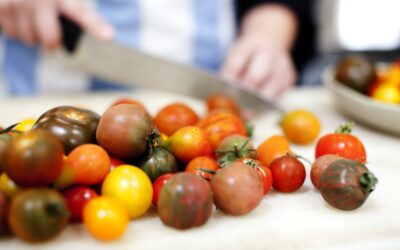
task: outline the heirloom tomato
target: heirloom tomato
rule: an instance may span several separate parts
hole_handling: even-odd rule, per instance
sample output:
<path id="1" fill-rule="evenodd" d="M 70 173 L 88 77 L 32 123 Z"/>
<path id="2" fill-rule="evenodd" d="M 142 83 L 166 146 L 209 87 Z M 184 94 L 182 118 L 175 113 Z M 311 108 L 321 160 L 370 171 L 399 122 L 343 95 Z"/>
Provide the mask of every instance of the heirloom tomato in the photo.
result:
<path id="1" fill-rule="evenodd" d="M 156 126 L 161 133 L 165 133 L 168 137 L 174 133 L 179 129 L 186 126 L 196 125 L 198 123 L 199 119 L 198 115 L 188 106 L 182 103 L 171 103 L 160 110 L 156 115 L 154 119 L 154 122 Z"/>
<path id="2" fill-rule="evenodd" d="M 200 128 L 195 126 L 188 126 L 182 128 L 177 131 L 170 137 L 168 139 L 165 144 L 166 148 L 177 157 L 177 159 L 184 163 L 187 163 L 193 159 L 199 156 L 207 156 L 212 157 L 213 154 L 211 146 L 204 131 Z"/>
<path id="3" fill-rule="evenodd" d="M 149 155 L 139 162 L 138 166 L 147 174 L 152 182 L 156 179 L 163 174 L 168 173 L 174 173 L 178 171 L 178 166 L 175 157 L 170 152 L 165 149 L 161 147 L 155 147 L 149 150 Z"/>
<path id="4" fill-rule="evenodd" d="M 269 167 L 269 166 L 273 160 L 279 157 L 286 155 L 291 152 L 289 143 L 288 142 L 286 138 L 280 135 L 273 135 L 260 144 L 257 149 L 257 159 L 261 161 L 265 166 Z"/>
<path id="5" fill-rule="evenodd" d="M 158 205 L 159 195 L 161 190 L 164 185 L 174 174 L 172 173 L 168 173 L 160 176 L 153 182 L 153 197 L 152 201 L 153 205 L 157 207 Z"/>
<path id="6" fill-rule="evenodd" d="M 136 218 L 142 216 L 147 211 L 151 204 L 153 195 L 152 183 L 144 171 L 137 167 L 129 165 L 122 165 L 110 172 L 105 179 L 102 186 L 102 195 L 112 197 L 122 202 L 127 208 L 131 218 Z"/>
<path id="7" fill-rule="evenodd" d="M 208 112 L 211 112 L 215 110 L 225 110 L 231 112 L 240 117 L 240 110 L 237 104 L 234 99 L 227 95 L 221 94 L 215 94 L 208 97 L 207 97 L 206 101 Z"/>
<path id="8" fill-rule="evenodd" d="M 227 137 L 231 135 L 238 134 L 238 135 L 247 136 L 246 126 L 240 118 L 236 115 L 229 112 L 225 111 L 223 112 L 215 112 L 208 115 L 198 123 L 198 126 L 204 130 L 210 142 L 213 149 L 217 149 L 222 140 Z"/>
<path id="9" fill-rule="evenodd" d="M 130 160 L 136 158 L 141 155 L 146 151 L 150 136 L 154 131 L 154 126 L 151 115 L 144 109 L 137 105 L 123 104 L 113 106 L 107 109 L 101 118 L 97 129 L 96 136 L 98 142 L 110 155 L 123 160 Z"/>
<path id="10" fill-rule="evenodd" d="M 8 225 L 7 218 L 9 211 L 9 198 L 5 193 L 0 190 L 0 237 L 4 235 L 8 230 Z"/>
<path id="11" fill-rule="evenodd" d="M 97 193 L 92 189 L 88 187 L 84 186 L 75 186 L 75 187 L 68 189 L 63 192 L 63 195 L 66 201 L 71 215 L 70 216 L 70 221 L 75 222 L 80 222 L 82 221 L 83 213 L 84 206 L 92 199 L 98 197 Z"/>
<path id="12" fill-rule="evenodd" d="M 280 192 L 290 193 L 295 191 L 299 189 L 303 184 L 305 180 L 306 175 L 306 171 L 304 165 L 295 157 L 290 155 L 286 155 L 278 158 L 273 161 L 270 165 L 270 169 L 272 173 L 273 180 L 273 184 L 274 189 Z"/>
<path id="13" fill-rule="evenodd" d="M 211 215 L 213 202 L 211 189 L 209 183 L 198 175 L 190 173 L 178 173 L 169 179 L 161 190 L 158 205 L 158 212 L 160 217 L 164 224 L 179 229 L 187 229 L 193 227 L 197 227 L 205 224 Z"/>
<path id="14" fill-rule="evenodd" d="M 222 140 L 218 147 L 215 151 L 219 163 L 222 167 L 225 165 L 235 161 L 236 159 L 245 158 L 256 158 L 256 151 L 251 141 L 248 137 L 240 135 L 231 135 Z"/>
<path id="15" fill-rule="evenodd" d="M 334 133 L 327 134 L 321 137 L 318 141 L 315 150 L 315 158 L 319 157 L 326 154 L 334 154 L 346 158 L 359 161 L 365 164 L 366 160 L 366 152 L 363 143 L 354 135 L 350 134 L 352 129 L 352 124 L 344 124 L 339 127 Z"/>
<path id="16" fill-rule="evenodd" d="M 121 202 L 114 198 L 110 197 L 101 196 L 91 199 L 85 206 L 83 212 L 83 220 L 84 224 L 87 229 L 96 239 L 104 241 L 108 241 L 115 240 L 121 237 L 125 232 L 129 222 L 129 214 L 126 207 Z"/>
<path id="17" fill-rule="evenodd" d="M 270 191 L 273 181 L 271 170 L 269 168 L 262 164 L 262 162 L 251 158 L 241 158 L 236 160 L 237 162 L 241 162 L 256 170 L 263 184 L 264 191 L 264 195 L 265 195 Z"/>
<path id="18" fill-rule="evenodd" d="M 375 188 L 377 182 L 377 178 L 367 168 L 363 163 L 348 159 L 340 159 L 330 164 L 323 172 L 320 179 L 320 191 L 322 196 L 327 203 L 336 208 L 343 210 L 353 210 L 361 206 Z"/>
<path id="19" fill-rule="evenodd" d="M 218 164 L 216 160 L 210 157 L 202 156 L 193 159 L 189 162 L 185 169 L 185 172 L 193 173 L 198 175 L 208 180 L 212 179 L 212 174 L 205 171 L 203 170 L 207 170 L 216 171 L 219 169 Z"/>
<path id="20" fill-rule="evenodd" d="M 217 171 L 215 175 L 212 178 L 210 182 L 214 197 L 214 202 L 218 209 L 227 214 L 236 216 L 248 213 L 255 209 L 261 201 L 264 195 L 264 191 L 263 184 L 257 172 L 257 171 L 243 163 L 238 162 L 234 162 Z"/>

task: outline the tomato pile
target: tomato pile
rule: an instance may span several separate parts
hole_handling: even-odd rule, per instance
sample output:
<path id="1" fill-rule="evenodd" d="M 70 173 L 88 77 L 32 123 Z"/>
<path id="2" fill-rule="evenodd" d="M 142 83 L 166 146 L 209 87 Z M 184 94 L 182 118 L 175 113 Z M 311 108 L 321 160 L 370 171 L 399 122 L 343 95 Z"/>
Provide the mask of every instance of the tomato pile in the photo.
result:
<path id="1" fill-rule="evenodd" d="M 152 116 L 139 101 L 127 98 L 114 101 L 102 116 L 90 110 L 70 106 L 56 107 L 46 112 L 36 120 L 29 119 L 0 131 L 0 235 L 9 232 L 28 242 L 40 242 L 54 238 L 70 223 L 83 223 L 90 234 L 97 239 L 104 241 L 115 240 L 123 236 L 130 220 L 140 218 L 153 206 L 164 224 L 181 230 L 204 225 L 216 208 L 223 213 L 234 216 L 244 215 L 254 210 L 272 189 L 283 193 L 294 193 L 303 186 L 307 173 L 302 158 L 294 153 L 289 144 L 308 145 L 315 142 L 320 132 L 320 122 L 314 114 L 306 110 L 293 110 L 282 115 L 281 123 L 282 135 L 276 135 L 266 138 L 258 145 L 254 145 L 238 106 L 230 97 L 218 94 L 206 99 L 208 114 L 201 118 L 194 110 L 184 103 L 171 103 Z M 350 134 L 351 126 L 347 124 L 342 126 L 334 133 L 324 135 L 316 141 L 315 154 L 316 159 L 311 168 L 310 176 L 313 184 L 327 203 L 341 210 L 352 210 L 361 206 L 375 186 L 377 179 L 365 166 L 366 152 L 362 142 L 355 136 Z"/>
<path id="2" fill-rule="evenodd" d="M 338 62 L 336 70 L 336 79 L 341 83 L 348 86 L 356 91 L 368 96 L 375 100 L 386 103 L 396 104 L 400 104 L 400 60 L 396 61 L 385 67 L 377 67 L 370 61 L 366 58 L 359 56 L 348 56 Z"/>

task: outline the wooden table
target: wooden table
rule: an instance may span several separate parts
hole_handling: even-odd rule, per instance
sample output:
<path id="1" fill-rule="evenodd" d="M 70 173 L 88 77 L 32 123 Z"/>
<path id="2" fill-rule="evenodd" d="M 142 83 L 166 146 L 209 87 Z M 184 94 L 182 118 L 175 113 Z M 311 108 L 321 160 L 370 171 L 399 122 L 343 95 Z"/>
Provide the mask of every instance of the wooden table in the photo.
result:
<path id="1" fill-rule="evenodd" d="M 265 197 L 257 209 L 248 215 L 237 217 L 228 216 L 215 211 L 207 224 L 199 228 L 181 231 L 164 226 L 154 211 L 150 211 L 147 215 L 131 222 L 123 238 L 111 243 L 106 243 L 95 241 L 81 225 L 69 226 L 59 237 L 45 244 L 27 245 L 17 238 L 0 240 L 0 249 L 86 249 L 254 249 L 396 249 L 400 249 L 400 162 L 399 158 L 400 148 L 400 139 L 357 125 L 353 131 L 364 143 L 367 150 L 368 167 L 380 179 L 377 187 L 363 206 L 355 211 L 347 212 L 335 209 L 326 204 L 320 195 L 313 187 L 309 178 L 310 166 L 306 165 L 307 173 L 306 182 L 300 190 L 291 194 L 282 194 L 273 191 Z M 137 98 L 144 103 L 152 114 L 168 103 L 174 101 L 185 101 L 200 114 L 204 114 L 204 107 L 201 101 L 164 93 L 135 92 L 137 93 L 101 93 L 78 96 L 52 96 L 37 98 L 3 99 L 0 106 L 0 124 L 6 126 L 28 117 L 36 117 L 48 109 L 58 105 L 80 105 L 101 113 L 118 97 L 129 96 Z M 306 108 L 318 114 L 323 126 L 322 133 L 332 132 L 340 123 L 349 120 L 336 112 L 329 94 L 324 88 L 297 89 L 287 93 L 279 102 L 285 109 Z M 280 132 L 278 125 L 279 115 L 275 112 L 268 112 L 255 120 L 254 143 L 258 145 L 269 136 Z M 293 146 L 294 152 L 314 160 L 314 145 L 303 147 Z"/>

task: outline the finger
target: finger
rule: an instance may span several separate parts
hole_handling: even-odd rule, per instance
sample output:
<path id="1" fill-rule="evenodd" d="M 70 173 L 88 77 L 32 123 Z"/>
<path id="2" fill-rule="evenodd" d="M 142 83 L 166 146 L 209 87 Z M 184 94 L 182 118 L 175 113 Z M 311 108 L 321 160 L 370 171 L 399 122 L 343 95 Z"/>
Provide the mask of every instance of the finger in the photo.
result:
<path id="1" fill-rule="evenodd" d="M 7 35 L 12 38 L 18 37 L 17 36 L 17 30 L 15 26 L 15 10 L 11 1 L 0 1 L 1 18 L 1 22 L 2 28 Z"/>
<path id="2" fill-rule="evenodd" d="M 274 56 L 272 51 L 263 50 L 253 54 L 248 64 L 242 78 L 244 85 L 252 89 L 256 89 L 260 87 L 262 83 L 267 81 L 271 76 L 275 68 L 275 65 L 273 65 L 273 60 Z"/>
<path id="3" fill-rule="evenodd" d="M 53 1 L 38 1 L 32 6 L 32 10 L 35 14 L 34 17 L 35 28 L 38 39 L 42 46 L 47 49 L 54 49 L 60 46 L 61 37 L 60 26 L 58 20 L 58 15 L 55 2 Z"/>
<path id="4" fill-rule="evenodd" d="M 245 69 L 247 63 L 251 56 L 251 48 L 248 46 L 246 46 L 246 43 L 239 40 L 231 49 L 228 54 L 227 58 L 222 68 L 221 72 L 221 76 L 227 79 L 236 81 L 240 79 L 240 77 Z"/>
<path id="5" fill-rule="evenodd" d="M 31 10 L 30 4 L 22 0 L 17 0 L 16 3 L 18 10 L 15 14 L 16 14 L 16 18 L 17 36 L 28 45 L 32 45 L 36 42 L 36 38 L 34 30 L 33 13 Z"/>
<path id="6" fill-rule="evenodd" d="M 103 20 L 92 10 L 86 5 L 80 1 L 59 1 L 59 7 L 61 12 L 73 21 L 79 25 L 86 31 L 92 35 L 100 39 L 105 40 L 111 40 L 114 35 L 114 30 L 111 25 L 110 25 Z"/>

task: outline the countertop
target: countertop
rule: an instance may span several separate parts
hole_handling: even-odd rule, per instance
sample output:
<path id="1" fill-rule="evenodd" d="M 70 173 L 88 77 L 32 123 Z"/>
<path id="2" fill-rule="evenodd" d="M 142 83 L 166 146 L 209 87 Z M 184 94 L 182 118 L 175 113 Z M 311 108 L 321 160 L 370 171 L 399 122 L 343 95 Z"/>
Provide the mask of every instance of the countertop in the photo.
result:
<path id="1" fill-rule="evenodd" d="M 181 231 L 164 226 L 152 209 L 144 216 L 131 222 L 124 236 L 119 240 L 109 243 L 100 242 L 93 239 L 82 225 L 71 225 L 53 240 L 43 244 L 29 245 L 16 238 L 0 239 L 0 249 L 116 249 L 120 250 L 125 249 L 400 249 L 400 184 L 398 180 L 400 176 L 400 138 L 379 132 L 357 124 L 353 133 L 363 141 L 367 151 L 368 168 L 379 178 L 376 190 L 372 193 L 364 205 L 355 211 L 347 212 L 335 209 L 326 204 L 319 193 L 313 188 L 309 176 L 310 166 L 306 164 L 307 178 L 302 188 L 295 193 L 287 194 L 278 193 L 272 190 L 255 210 L 248 215 L 237 217 L 227 216 L 215 210 L 206 225 L 198 228 Z M 161 107 L 173 101 L 182 101 L 188 104 L 200 114 L 204 114 L 205 110 L 202 101 L 160 92 L 139 91 L 131 93 L 101 93 L 72 96 L 48 96 L 37 98 L 2 99 L 0 106 L 0 124 L 6 126 L 28 117 L 36 117 L 50 108 L 60 105 L 76 105 L 83 106 L 101 113 L 117 98 L 129 96 L 138 99 L 144 103 L 152 114 L 156 113 Z M 350 121 L 335 110 L 330 94 L 323 87 L 295 89 L 287 93 L 280 101 L 280 105 L 286 109 L 305 108 L 314 112 L 321 119 L 323 134 L 333 131 L 341 122 Z M 272 111 L 267 112 L 254 120 L 254 144 L 258 145 L 269 136 L 280 132 L 278 125 L 279 114 Z M 314 161 L 314 144 L 307 146 L 292 146 L 293 151 Z"/>

